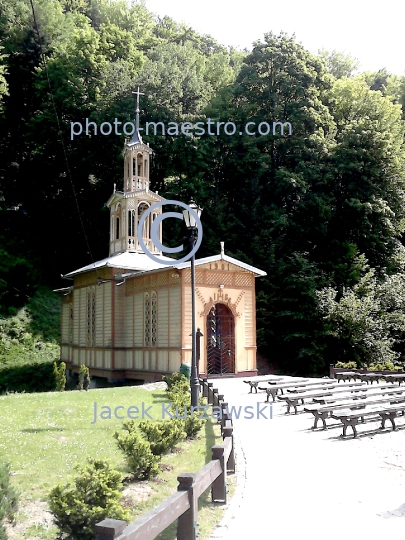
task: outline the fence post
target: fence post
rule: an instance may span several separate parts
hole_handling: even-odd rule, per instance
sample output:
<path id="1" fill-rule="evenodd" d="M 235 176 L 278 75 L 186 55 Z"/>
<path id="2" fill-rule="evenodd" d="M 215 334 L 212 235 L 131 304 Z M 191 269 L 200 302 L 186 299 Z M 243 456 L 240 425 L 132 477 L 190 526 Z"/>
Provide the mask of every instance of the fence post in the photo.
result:
<path id="1" fill-rule="evenodd" d="M 177 477 L 179 483 L 178 487 L 178 491 L 188 491 L 190 507 L 187 511 L 178 518 L 177 529 L 177 540 L 198 540 L 199 536 L 199 526 L 197 521 L 198 515 L 198 499 L 195 495 L 195 474 L 183 473 Z"/>
<path id="2" fill-rule="evenodd" d="M 204 378 L 202 379 L 203 383 L 203 397 L 207 397 L 208 395 L 208 385 L 207 378 Z"/>
<path id="3" fill-rule="evenodd" d="M 213 390 L 212 392 L 213 383 L 208 383 L 208 388 L 207 392 L 208 404 L 212 405 L 213 403 Z"/>
<path id="4" fill-rule="evenodd" d="M 127 522 L 120 520 L 110 519 L 108 518 L 96 524 L 95 527 L 96 536 L 97 540 L 114 540 L 118 539 L 123 531 L 127 526 Z"/>
<path id="5" fill-rule="evenodd" d="M 220 405 L 220 402 L 223 401 L 224 397 L 224 395 L 220 394 L 218 394 L 218 405 Z"/>
<path id="6" fill-rule="evenodd" d="M 214 481 L 211 486 L 212 502 L 219 501 L 223 501 L 226 505 L 227 501 L 227 474 L 226 465 L 224 462 L 224 447 L 220 445 L 216 445 L 212 447 L 212 459 L 220 461 L 222 472 Z"/>
<path id="7" fill-rule="evenodd" d="M 231 437 L 232 443 L 232 447 L 227 464 L 226 463 L 227 469 L 228 471 L 234 473 L 235 471 L 235 466 L 234 445 L 233 428 L 232 424 L 230 420 L 227 420 L 225 426 L 223 430 L 223 440 L 227 437 Z"/>
<path id="8" fill-rule="evenodd" d="M 218 406 L 219 402 L 218 397 L 218 390 L 217 388 L 213 388 L 213 404 L 214 406 Z"/>
<path id="9" fill-rule="evenodd" d="M 329 376 L 331 379 L 335 379 L 336 377 L 335 378 L 334 365 L 332 364 L 330 364 L 330 374 Z"/>
<path id="10" fill-rule="evenodd" d="M 221 407 L 222 412 L 221 417 L 221 432 L 222 434 L 223 429 L 225 426 L 227 420 L 229 420 L 228 403 L 226 402 L 222 402 Z"/>

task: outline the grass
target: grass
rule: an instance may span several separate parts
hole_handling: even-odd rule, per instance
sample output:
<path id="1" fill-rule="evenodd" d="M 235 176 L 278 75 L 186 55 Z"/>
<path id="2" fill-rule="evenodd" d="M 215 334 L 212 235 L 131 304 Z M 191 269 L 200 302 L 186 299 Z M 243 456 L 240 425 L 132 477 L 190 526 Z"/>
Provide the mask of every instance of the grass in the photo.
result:
<path id="1" fill-rule="evenodd" d="M 88 392 L 53 392 L 37 394 L 14 394 L 0 397 L 0 454 L 11 462 L 13 485 L 21 492 L 21 516 L 24 512 L 24 505 L 31 501 L 46 500 L 50 490 L 55 484 L 71 481 L 76 474 L 74 467 L 76 463 L 84 464 L 87 456 L 106 459 L 117 469 L 125 475 L 129 474 L 123 454 L 117 447 L 113 434 L 116 430 L 120 430 L 123 421 L 114 417 L 114 407 L 121 406 L 125 407 L 117 412 L 122 416 L 130 406 L 153 406 L 149 413 L 155 419 L 161 419 L 162 403 L 167 401 L 165 392 L 152 392 L 140 388 L 123 387 L 119 388 L 95 389 Z M 183 472 L 195 473 L 211 459 L 211 446 L 221 442 L 219 427 L 208 420 L 197 440 L 179 443 L 179 452 L 162 456 L 162 462 L 170 468 L 148 483 L 152 491 L 147 500 L 137 504 L 133 512 L 134 519 L 158 504 L 177 489 L 177 475 Z M 223 507 L 209 503 L 209 489 L 200 499 L 201 511 L 199 515 L 201 540 L 206 539 L 223 513 Z M 51 540 L 56 534 L 40 525 L 32 524 L 20 538 L 38 538 L 42 540 Z M 98 419 L 94 424 L 94 402 L 96 402 L 98 413 L 112 411 L 111 419 Z M 175 524 L 158 537 L 162 540 L 175 540 Z"/>

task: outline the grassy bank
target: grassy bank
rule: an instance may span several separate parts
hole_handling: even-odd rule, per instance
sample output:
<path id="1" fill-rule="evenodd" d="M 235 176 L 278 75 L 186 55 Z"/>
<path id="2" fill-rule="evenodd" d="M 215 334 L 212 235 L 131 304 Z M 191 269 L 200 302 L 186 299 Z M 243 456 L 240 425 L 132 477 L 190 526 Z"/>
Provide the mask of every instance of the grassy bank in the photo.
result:
<path id="1" fill-rule="evenodd" d="M 97 389 L 86 392 L 54 392 L 38 394 L 14 394 L 0 397 L 1 422 L 0 427 L 0 454 L 10 460 L 13 472 L 12 483 L 20 490 L 22 505 L 19 518 L 27 521 L 27 529 L 16 540 L 34 538 L 52 540 L 56 537 L 57 530 L 47 530 L 42 526 L 33 525 L 24 511 L 24 506 L 35 501 L 46 501 L 50 489 L 58 483 L 64 484 L 75 476 L 74 464 L 83 463 L 88 455 L 109 460 L 111 464 L 125 475 L 129 474 L 123 455 L 116 445 L 113 432 L 120 429 L 123 421 L 114 417 L 114 409 L 119 406 L 125 407 L 117 411 L 118 415 L 126 415 L 127 407 L 136 406 L 140 409 L 150 407 L 149 414 L 155 419 L 160 419 L 162 414 L 162 403 L 166 402 L 165 391 L 150 391 L 140 388 L 123 387 L 121 388 Z M 165 470 L 154 480 L 131 485 L 141 489 L 147 484 L 143 500 L 135 498 L 134 506 L 128 501 L 134 519 L 160 502 L 177 489 L 177 475 L 183 472 L 197 472 L 211 457 L 211 446 L 221 442 L 218 426 L 207 422 L 198 440 L 180 442 L 178 452 L 163 456 L 162 461 Z M 201 539 L 206 538 L 223 513 L 223 508 L 209 503 L 209 490 L 201 498 L 202 510 L 200 515 L 201 529 Z M 107 416 L 109 406 L 112 412 L 111 419 L 98 419 L 94 422 L 94 403 L 97 403 L 97 412 Z M 159 536 L 164 540 L 175 539 L 175 526 Z"/>

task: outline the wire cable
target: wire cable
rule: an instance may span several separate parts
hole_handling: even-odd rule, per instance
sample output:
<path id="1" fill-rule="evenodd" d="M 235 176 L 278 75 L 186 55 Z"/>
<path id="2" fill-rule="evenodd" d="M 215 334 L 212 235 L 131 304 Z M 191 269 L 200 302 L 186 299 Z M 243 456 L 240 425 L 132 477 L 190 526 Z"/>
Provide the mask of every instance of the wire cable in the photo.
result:
<path id="1" fill-rule="evenodd" d="M 30 0 L 33 15 L 34 27 L 38 37 L 38 41 L 40 52 L 44 65 L 53 108 L 57 123 L 58 134 L 62 147 L 68 176 L 72 189 L 80 222 L 89 254 L 94 266 L 95 263 L 90 246 L 80 211 L 80 207 L 72 179 L 66 150 L 60 126 L 60 122 L 52 90 L 46 58 L 42 48 L 41 37 L 37 23 L 33 0 Z"/>

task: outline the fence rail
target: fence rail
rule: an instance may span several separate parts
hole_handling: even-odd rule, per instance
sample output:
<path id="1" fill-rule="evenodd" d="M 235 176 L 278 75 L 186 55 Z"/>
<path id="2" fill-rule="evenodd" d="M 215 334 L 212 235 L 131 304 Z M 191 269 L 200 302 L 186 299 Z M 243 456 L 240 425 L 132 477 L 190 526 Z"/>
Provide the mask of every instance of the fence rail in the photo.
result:
<path id="1" fill-rule="evenodd" d="M 211 485 L 211 497 L 213 502 L 227 503 L 227 474 L 235 472 L 234 440 L 232 419 L 228 414 L 227 405 L 224 401 L 224 396 L 219 394 L 217 389 L 205 379 L 200 379 L 203 397 L 207 397 L 208 404 L 218 407 L 222 410 L 220 421 L 223 444 L 212 446 L 212 460 L 196 473 L 184 473 L 176 477 L 179 483 L 176 492 L 144 515 L 128 525 L 123 521 L 108 518 L 96 524 L 95 529 L 97 540 L 152 540 L 160 533 L 177 520 L 177 540 L 198 540 L 198 499 Z"/>

